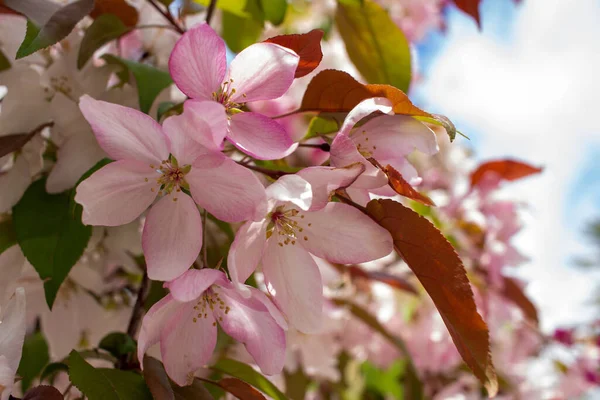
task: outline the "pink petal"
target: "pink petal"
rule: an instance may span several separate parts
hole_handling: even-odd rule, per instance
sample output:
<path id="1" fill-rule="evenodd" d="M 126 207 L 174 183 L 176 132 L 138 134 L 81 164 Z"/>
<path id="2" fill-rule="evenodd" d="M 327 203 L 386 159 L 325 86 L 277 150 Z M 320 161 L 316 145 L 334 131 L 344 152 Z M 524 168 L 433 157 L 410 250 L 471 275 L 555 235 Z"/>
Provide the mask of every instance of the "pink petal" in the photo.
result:
<path id="1" fill-rule="evenodd" d="M 195 261 L 202 247 L 202 221 L 196 205 L 190 196 L 183 193 L 173 193 L 166 195 L 151 208 L 147 216 L 142 235 L 142 245 L 147 265 L 149 279 L 166 281 L 173 280 L 185 272 Z"/>
<path id="2" fill-rule="evenodd" d="M 383 172 L 374 166 L 360 154 L 352 140 L 347 136 L 338 134 L 335 138 L 331 146 L 330 154 L 331 160 L 331 164 L 339 168 L 348 166 L 358 162 L 365 166 L 365 171 L 357 178 L 351 187 L 370 189 L 387 185 L 387 178 Z"/>
<path id="3" fill-rule="evenodd" d="M 161 332 L 160 343 L 162 359 L 167 373 L 171 379 L 181 386 L 190 385 L 193 379 L 193 373 L 198 369 L 208 363 L 216 346 L 217 330 L 214 316 L 210 311 L 204 316 L 200 317 L 199 311 L 194 309 L 195 303 L 189 303 L 179 308 L 175 316 L 169 321 Z"/>
<path id="4" fill-rule="evenodd" d="M 229 309 L 227 313 L 219 307 L 215 307 L 215 315 L 224 331 L 238 341 L 243 343 L 264 374 L 271 375 L 281 373 L 285 360 L 286 339 L 284 331 L 277 323 L 263 304 L 253 298 L 245 299 L 236 291 L 220 288 L 214 290 Z M 258 290 L 252 289 L 253 293 Z"/>
<path id="5" fill-rule="evenodd" d="M 233 79 L 232 86 L 236 91 L 232 98 L 234 102 L 242 103 L 260 100 L 268 100 L 280 97 L 288 90 L 293 81 L 299 58 L 297 54 L 287 48 L 271 43 L 257 43 L 248 47 L 238 54 L 231 62 L 227 79 Z"/>
<path id="6" fill-rule="evenodd" d="M 360 147 L 372 153 L 374 158 L 378 160 L 389 159 L 397 159 L 405 156 L 411 153 L 416 149 L 426 154 L 430 155 L 435 154 L 439 150 L 434 132 L 421 122 L 411 117 L 403 115 L 386 116 L 377 117 L 370 120 L 359 128 L 353 131 L 350 135 L 356 145 L 360 144 Z"/>
<path id="7" fill-rule="evenodd" d="M 93 99 L 89 96 L 85 95 L 80 98 L 79 106 L 84 116 L 90 124 L 99 144 L 109 157 L 116 160 L 136 160 L 144 163 L 157 165 L 168 157 L 169 153 L 168 143 L 160 125 L 148 115 L 134 109 Z"/>
<path id="8" fill-rule="evenodd" d="M 137 355 L 141 366 L 143 366 L 143 358 L 148 348 L 149 348 L 160 340 L 161 331 L 164 329 L 167 323 L 174 315 L 177 309 L 181 307 L 181 303 L 176 302 L 171 295 L 167 295 L 153 305 L 143 318 L 138 338 Z"/>
<path id="9" fill-rule="evenodd" d="M 176 301 L 183 302 L 189 302 L 196 299 L 217 281 L 227 280 L 223 272 L 218 270 L 205 268 L 201 270 L 193 269 L 187 271 L 177 278 L 175 280 L 165 283 L 164 287 L 168 288 L 171 294 Z"/>
<path id="10" fill-rule="evenodd" d="M 371 98 L 364 100 L 357 105 L 348 113 L 338 134 L 347 135 L 351 132 L 350 131 L 359 121 L 377 111 L 387 114 L 393 114 L 392 107 L 392 103 L 387 98 L 379 97 Z"/>
<path id="11" fill-rule="evenodd" d="M 298 240 L 305 249 L 314 255 L 332 262 L 345 264 L 371 261 L 388 255 L 393 249 L 392 238 L 388 231 L 380 226 L 360 211 L 348 205 L 340 203 L 329 203 L 325 208 L 319 211 L 303 213 L 304 217 L 298 225 L 304 228 L 302 233 L 308 240 Z M 331 230 L 334 225 L 336 230 Z"/>
<path id="12" fill-rule="evenodd" d="M 296 173 L 310 183 L 312 191 L 313 197 L 310 209 L 312 211 L 321 209 L 326 206 L 332 193 L 339 188 L 345 188 L 351 185 L 366 168 L 363 164 L 358 162 L 342 168 L 326 167 L 308 167 Z"/>
<path id="13" fill-rule="evenodd" d="M 174 81 L 181 91 L 189 97 L 207 100 L 212 99 L 212 93 L 218 91 L 225 75 L 227 66 L 226 59 L 226 50 L 224 42 L 208 24 L 199 24 L 186 32 L 176 43 L 169 60 L 169 70 Z"/>
<path id="14" fill-rule="evenodd" d="M 15 244 L 0 253 L 0 271 L 2 271 L 2 279 L 0 279 L 0 304 L 5 304 L 4 301 L 9 299 L 9 294 L 12 294 L 12 289 L 20 276 L 25 263 L 25 257 L 22 252 L 19 245 Z M 8 291 L 10 287 L 10 293 Z"/>
<path id="15" fill-rule="evenodd" d="M 264 187 L 255 175 L 249 170 L 228 158 L 224 157 L 223 163 L 215 168 L 192 168 L 186 179 L 190 186 L 190 191 L 196 203 L 207 210 L 217 218 L 226 222 L 237 222 L 249 219 L 263 218 L 266 212 L 266 195 Z"/>
<path id="16" fill-rule="evenodd" d="M 16 372 L 20 362 L 26 329 L 26 307 L 25 290 L 21 287 L 16 289 L 15 293 L 4 310 L 0 319 L 0 354 L 6 357 L 7 364 L 13 372 Z"/>
<path id="17" fill-rule="evenodd" d="M 321 276 L 317 265 L 308 252 L 300 245 L 284 244 L 280 245 L 277 237 L 273 237 L 268 243 L 262 261 L 263 271 L 267 288 L 278 306 L 288 318 L 291 325 L 305 333 L 315 333 L 321 330 L 322 324 L 322 316 L 323 298 Z"/>
<path id="18" fill-rule="evenodd" d="M 177 159 L 180 165 L 191 164 L 200 156 L 204 154 L 209 150 L 216 151 L 220 151 L 228 129 L 228 123 L 225 109 L 221 104 L 211 101 L 201 101 L 189 100 L 184 103 L 184 112 L 180 115 L 167 118 L 163 124 L 163 128 L 171 143 L 171 152 Z"/>
<path id="19" fill-rule="evenodd" d="M 159 175 L 147 165 L 135 161 L 121 160 L 109 164 L 97 171 L 78 185 L 76 190 L 75 201 L 83 206 L 82 220 L 84 224 L 91 225 L 117 226 L 126 224 L 131 222 L 150 206 L 156 197 L 158 190 L 156 179 Z"/>
<path id="20" fill-rule="evenodd" d="M 266 191 L 268 199 L 280 202 L 291 202 L 303 210 L 307 210 L 311 207 L 313 195 L 312 189 L 310 184 L 300 176 L 292 174 L 281 176 L 275 183 L 267 187 Z"/>
<path id="21" fill-rule="evenodd" d="M 227 262 L 229 272 L 232 280 L 238 289 L 244 290 L 245 285 L 242 285 L 255 270 L 262 256 L 266 242 L 266 236 L 267 220 L 263 220 L 259 222 L 249 221 L 242 225 L 238 231 L 229 251 Z"/>
<path id="22" fill-rule="evenodd" d="M 2 194 L 0 197 L 0 213 L 4 213 L 10 211 L 13 206 L 18 203 L 31 182 L 31 176 L 30 167 L 25 156 L 21 155 L 17 156 L 11 169 L 7 171 L 0 173 L 0 190 Z"/>
<path id="23" fill-rule="evenodd" d="M 258 113 L 250 112 L 243 112 L 231 116 L 230 127 L 227 137 L 239 150 L 257 159 L 266 160 L 279 159 L 288 155 L 294 148 L 294 143 L 285 130 L 280 124 L 268 117 Z"/>
<path id="24" fill-rule="evenodd" d="M 278 324 L 283 330 L 288 330 L 288 324 L 285 317 L 281 311 L 277 307 L 274 303 L 273 300 L 261 291 L 252 287 L 248 287 L 251 298 L 262 303 L 266 308 Z"/>
<path id="25" fill-rule="evenodd" d="M 0 400 L 8 400 L 12 398 L 10 395 L 12 392 L 14 385 L 15 377 L 16 373 L 11 368 L 9 364 L 8 360 L 5 355 L 0 355 L 0 389 L 3 389 L 0 393 Z"/>

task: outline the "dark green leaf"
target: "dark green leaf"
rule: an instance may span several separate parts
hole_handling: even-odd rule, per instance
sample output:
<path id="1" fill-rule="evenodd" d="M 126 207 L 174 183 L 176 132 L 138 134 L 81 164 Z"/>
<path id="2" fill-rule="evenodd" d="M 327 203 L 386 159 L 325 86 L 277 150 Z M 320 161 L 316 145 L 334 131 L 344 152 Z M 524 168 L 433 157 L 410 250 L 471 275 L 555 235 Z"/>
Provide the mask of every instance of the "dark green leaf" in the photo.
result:
<path id="1" fill-rule="evenodd" d="M 13 226 L 12 219 L 8 219 L 0 222 L 0 254 L 9 248 L 17 243 L 16 235 Z"/>
<path id="2" fill-rule="evenodd" d="M 398 360 L 386 369 L 378 368 L 368 361 L 361 366 L 361 371 L 364 377 L 366 387 L 375 391 L 385 396 L 390 396 L 397 399 L 404 398 L 403 388 L 401 384 L 401 380 L 405 370 L 405 364 L 402 360 Z"/>
<path id="3" fill-rule="evenodd" d="M 78 69 L 81 69 L 93 55 L 95 51 L 107 43 L 118 38 L 129 31 L 129 30 L 119 18 L 112 14 L 103 14 L 96 18 L 92 25 L 87 29 L 80 45 L 77 62 Z"/>
<path id="4" fill-rule="evenodd" d="M 275 400 L 286 400 L 285 395 L 272 383 L 266 378 L 248 365 L 231 359 L 220 359 L 212 368 L 242 380 L 255 387 Z"/>
<path id="5" fill-rule="evenodd" d="M 112 332 L 105 336 L 100 342 L 98 347 L 107 351 L 113 355 L 117 358 L 123 355 L 126 355 L 135 352 L 136 348 L 136 343 L 130 336 L 125 333 L 121 332 Z"/>
<path id="6" fill-rule="evenodd" d="M 27 336 L 24 342 L 22 356 L 18 367 L 17 374 L 23 379 L 21 380 L 23 393 L 28 390 L 34 378 L 41 374 L 42 371 L 49 361 L 49 354 L 47 342 L 41 332 L 37 332 Z"/>
<path id="7" fill-rule="evenodd" d="M 26 392 L 22 400 L 60 400 L 65 399 L 59 390 L 54 387 L 50 386 L 42 385 L 43 386 L 38 386 Z"/>
<path id="8" fill-rule="evenodd" d="M 0 72 L 7 70 L 11 68 L 11 64 L 9 60 L 6 56 L 1 50 L 0 52 Z"/>
<path id="9" fill-rule="evenodd" d="M 82 207 L 78 206 L 72 210 L 70 206 L 70 192 L 53 195 L 46 193 L 45 186 L 45 179 L 42 178 L 31 185 L 17 204 L 13 207 L 13 222 L 17 240 L 26 258 L 33 266 L 43 280 L 47 303 L 51 309 L 60 286 L 73 266 L 83 254 L 91 235 L 92 228 L 82 224 L 81 219 Z"/>
<path id="10" fill-rule="evenodd" d="M 180 115 L 183 111 L 183 103 L 176 103 L 168 101 L 166 102 L 161 102 L 158 107 L 157 112 L 157 121 L 161 121 L 161 119 L 174 115 Z"/>
<path id="11" fill-rule="evenodd" d="M 376 84 L 387 84 L 392 85 L 406 92 L 409 87 L 411 79 L 411 57 L 409 44 L 403 33 L 381 6 L 372 0 L 364 0 L 363 5 L 356 5 L 338 4 L 336 15 L 337 26 L 344 41 L 350 59 L 369 83 Z"/>
<path id="12" fill-rule="evenodd" d="M 261 0 L 248 0 L 246 4 L 245 10 L 249 16 L 243 17 L 227 11 L 223 11 L 222 16 L 222 36 L 229 48 L 234 52 L 239 52 L 257 41 L 261 34 L 264 26 L 264 15 L 259 2 Z"/>
<path id="13" fill-rule="evenodd" d="M 311 380 L 302 370 L 302 368 L 299 368 L 293 373 L 284 370 L 285 384 L 285 395 L 292 400 L 304 400 Z"/>
<path id="14" fill-rule="evenodd" d="M 159 94 L 173 82 L 168 72 L 161 70 L 149 65 L 135 62 L 107 54 L 102 57 L 109 63 L 121 65 L 125 69 L 131 72 L 136 82 L 138 90 L 140 111 L 148 113 L 154 101 Z"/>
<path id="15" fill-rule="evenodd" d="M 270 22 L 274 25 L 280 25 L 284 20 L 287 9 L 287 0 L 260 0 L 260 4 L 264 14 L 264 19 Z"/>
<path id="16" fill-rule="evenodd" d="M 144 308 L 146 312 L 157 302 L 161 299 L 168 294 L 168 290 L 163 287 L 163 283 L 158 281 L 151 281 L 149 294 L 146 298 L 146 301 L 144 305 Z"/>
<path id="17" fill-rule="evenodd" d="M 51 383 L 53 382 L 56 375 L 60 372 L 68 372 L 68 367 L 65 363 L 59 362 L 55 362 L 47 365 L 44 369 L 41 375 L 41 381 L 47 380 Z"/>
<path id="18" fill-rule="evenodd" d="M 28 19 L 26 36 L 17 52 L 16 58 L 19 59 L 52 45 L 65 38 L 80 20 L 93 10 L 94 0 L 79 0 L 68 4 L 60 8 L 52 14 L 48 20 L 40 27 L 36 26 L 32 21 Z"/>
<path id="19" fill-rule="evenodd" d="M 76 387 L 86 396 L 91 400 L 153 400 L 152 396 L 142 376 L 130 371 L 124 371 L 112 369 L 100 368 L 95 368 L 85 361 L 79 353 L 74 350 L 70 353 L 68 361 L 69 367 L 69 375 L 72 383 Z"/>

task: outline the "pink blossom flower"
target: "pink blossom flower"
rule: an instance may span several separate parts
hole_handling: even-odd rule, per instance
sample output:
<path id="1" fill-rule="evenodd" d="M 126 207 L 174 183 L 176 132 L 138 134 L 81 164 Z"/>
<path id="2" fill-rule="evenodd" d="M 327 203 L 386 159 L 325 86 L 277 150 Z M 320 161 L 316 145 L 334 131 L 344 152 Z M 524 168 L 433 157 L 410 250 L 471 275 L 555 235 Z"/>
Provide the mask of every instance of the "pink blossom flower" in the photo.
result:
<path id="1" fill-rule="evenodd" d="M 258 222 L 249 221 L 240 228 L 231 247 L 228 259 L 229 270 L 234 283 L 244 282 L 261 262 L 267 289 L 274 297 L 276 303 L 287 316 L 291 324 L 303 333 L 315 333 L 321 329 L 323 299 L 321 275 L 311 254 L 335 263 L 357 263 L 369 261 L 385 256 L 392 251 L 392 239 L 388 232 L 357 209 L 342 203 L 328 203 L 328 197 L 333 189 L 350 185 L 362 171 L 358 163 L 347 168 L 313 167 L 304 169 L 298 175 L 285 175 L 266 189 L 269 200 L 269 212 Z"/>
<path id="2" fill-rule="evenodd" d="M 293 51 L 272 43 L 255 43 L 238 54 L 227 69 L 226 50 L 225 43 L 209 25 L 200 24 L 186 32 L 179 40 L 174 48 L 169 61 L 169 70 L 177 86 L 190 98 L 216 101 L 223 105 L 229 117 L 229 124 L 227 138 L 240 150 L 256 158 L 263 159 L 278 159 L 284 157 L 295 148 L 291 139 L 282 126 L 263 114 L 252 112 L 240 112 L 241 107 L 248 102 L 274 99 L 283 95 L 288 89 L 293 81 L 299 58 Z"/>
<path id="3" fill-rule="evenodd" d="M 0 400 L 8 400 L 13 389 L 15 377 L 21 358 L 26 326 L 25 321 L 26 307 L 25 292 L 23 288 L 17 288 L 15 292 L 15 296 L 10 300 L 2 316 L 0 327 Z"/>
<path id="4" fill-rule="evenodd" d="M 146 259 L 149 277 L 156 280 L 172 280 L 182 273 L 196 260 L 202 245 L 202 228 L 201 219 L 196 203 L 221 220 L 228 222 L 240 221 L 260 215 L 259 209 L 263 208 L 266 200 L 265 190 L 256 176 L 218 151 L 217 145 L 225 134 L 227 121 L 222 105 L 212 102 L 187 101 L 183 115 L 168 118 L 162 127 L 147 115 L 136 110 L 96 100 L 84 95 L 80 102 L 80 108 L 91 126 L 102 149 L 115 161 L 100 169 L 78 186 L 75 200 L 83 206 L 83 223 L 93 225 L 117 226 L 132 222 L 160 196 L 147 215 L 142 237 L 142 246 Z M 182 190 L 189 190 L 190 196 Z"/>
<path id="5" fill-rule="evenodd" d="M 244 343 L 247 350 L 265 374 L 272 375 L 281 372 L 284 364 L 286 341 L 283 327 L 287 328 L 283 317 L 267 296 L 257 289 L 248 287 L 250 297 L 243 298 L 221 271 L 210 269 L 202 270 L 190 270 L 175 280 L 164 285 L 169 288 L 170 293 L 151 308 L 143 320 L 138 342 L 138 356 L 140 363 L 147 349 L 155 343 L 160 342 L 161 356 L 168 375 L 178 384 L 183 386 L 191 383 L 195 371 L 206 364 L 210 359 L 216 344 L 217 336 L 217 321 L 224 331 L 236 340 Z"/>

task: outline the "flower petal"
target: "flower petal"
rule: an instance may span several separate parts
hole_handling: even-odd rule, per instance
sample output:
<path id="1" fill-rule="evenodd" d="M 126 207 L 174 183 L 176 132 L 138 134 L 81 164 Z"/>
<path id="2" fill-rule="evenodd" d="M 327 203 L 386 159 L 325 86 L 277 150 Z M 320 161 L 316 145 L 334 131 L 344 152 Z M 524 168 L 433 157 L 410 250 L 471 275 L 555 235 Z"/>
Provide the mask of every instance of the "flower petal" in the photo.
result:
<path id="1" fill-rule="evenodd" d="M 357 105 L 348 113 L 338 134 L 349 135 L 351 130 L 359 121 L 377 111 L 387 114 L 393 114 L 392 107 L 392 103 L 387 98 L 379 97 L 365 99 Z"/>
<path id="2" fill-rule="evenodd" d="M 238 289 L 244 291 L 246 287 L 244 283 L 256 268 L 262 256 L 266 242 L 266 236 L 267 220 L 265 219 L 259 222 L 248 221 L 240 227 L 232 244 L 228 255 L 227 264 L 231 279 Z"/>
<path id="3" fill-rule="evenodd" d="M 311 185 L 301 177 L 297 175 L 289 174 L 281 177 L 275 182 L 266 188 L 267 199 L 285 202 L 291 202 L 303 210 L 307 210 L 311 207 L 313 195 Z"/>
<path id="4" fill-rule="evenodd" d="M 8 300 L 9 295 L 8 291 L 10 287 L 12 295 L 12 288 L 21 274 L 21 272 L 25 263 L 25 258 L 21 250 L 19 245 L 15 244 L 4 251 L 0 254 L 0 271 L 2 271 L 2 279 L 0 279 L 0 304 L 4 304 L 4 300 Z"/>
<path id="5" fill-rule="evenodd" d="M 215 316 L 219 319 L 219 323 L 225 332 L 238 341 L 244 343 L 247 350 L 254 359 L 262 372 L 268 375 L 272 375 L 280 373 L 283 367 L 285 360 L 286 338 L 283 330 L 271 315 L 263 303 L 252 298 L 246 299 L 234 290 L 219 288 L 214 290 L 229 308 L 224 310 L 219 307 L 215 307 Z M 251 289 L 253 294 L 258 289 Z"/>
<path id="6" fill-rule="evenodd" d="M 162 359 L 167 373 L 171 379 L 181 386 L 192 384 L 194 372 L 209 362 L 216 344 L 217 332 L 214 315 L 210 311 L 202 317 L 199 316 L 198 311 L 194 309 L 195 303 L 189 303 L 179 308 L 174 317 L 169 321 L 161 332 L 160 343 Z"/>
<path id="7" fill-rule="evenodd" d="M 11 369 L 7 359 L 4 355 L 0 355 L 0 400 L 8 400 L 12 398 L 10 395 L 12 392 L 14 385 L 15 377 L 16 373 Z"/>
<path id="8" fill-rule="evenodd" d="M 169 289 L 171 294 L 176 301 L 183 302 L 189 302 L 194 300 L 201 296 L 205 291 L 217 281 L 227 280 L 223 272 L 219 270 L 205 268 L 201 270 L 193 269 L 187 271 L 173 281 L 167 282 L 164 286 Z"/>
<path id="9" fill-rule="evenodd" d="M 147 349 L 160 340 L 161 332 L 166 326 L 168 321 L 172 318 L 179 307 L 181 307 L 181 303 L 174 301 L 173 296 L 169 294 L 153 305 L 143 318 L 138 338 L 137 355 L 141 367 L 143 367 L 143 359 Z"/>
<path id="10" fill-rule="evenodd" d="M 351 185 L 365 169 L 364 164 L 358 162 L 341 168 L 327 167 L 308 167 L 296 173 L 310 183 L 312 191 L 313 197 L 310 209 L 312 211 L 321 209 L 326 206 L 329 201 L 330 196 L 337 188 L 345 188 Z"/>
<path id="11" fill-rule="evenodd" d="M 190 196 L 183 193 L 170 193 L 158 201 L 150 210 L 147 216 L 142 235 L 142 246 L 146 260 L 149 279 L 168 281 L 175 279 L 187 270 L 197 258 L 202 246 L 202 221 L 196 205 Z"/>
<path id="12" fill-rule="evenodd" d="M 358 162 L 365 166 L 365 170 L 355 181 L 351 187 L 369 189 L 383 186 L 387 184 L 387 178 L 383 172 L 374 166 L 361 155 L 357 149 L 352 139 L 345 135 L 338 134 L 335 138 L 331 146 L 330 154 L 331 160 L 331 164 L 339 168 L 348 166 Z"/>
<path id="13" fill-rule="evenodd" d="M 7 362 L 12 371 L 16 372 L 21 358 L 26 328 L 26 306 L 25 291 L 21 286 L 15 290 L 15 296 L 9 302 L 2 316 L 0 327 L 0 354 L 6 357 Z"/>
<path id="14" fill-rule="evenodd" d="M 439 150 L 434 132 L 421 122 L 409 116 L 401 115 L 392 115 L 394 116 L 383 115 L 372 119 L 360 127 L 352 131 L 350 135 L 356 145 L 372 153 L 377 160 L 390 159 L 395 159 L 406 156 L 411 153 L 416 149 L 426 154 L 433 155 Z"/>
<path id="15" fill-rule="evenodd" d="M 104 166 L 78 185 L 76 190 L 75 201 L 83 206 L 82 220 L 84 224 L 91 225 L 117 226 L 126 224 L 131 222 L 150 206 L 156 197 L 158 190 L 156 179 L 157 175 L 149 166 L 136 161 L 120 160 Z"/>
<path id="16" fill-rule="evenodd" d="M 163 128 L 170 141 L 171 147 L 171 152 L 177 159 L 180 165 L 191 164 L 200 156 L 206 153 L 208 149 L 214 151 L 220 151 L 227 133 L 228 125 L 227 117 L 225 109 L 221 104 L 211 101 L 199 101 L 189 100 L 184 103 L 184 112 L 180 115 L 167 118 L 163 124 Z"/>
<path id="17" fill-rule="evenodd" d="M 249 219 L 263 218 L 266 212 L 266 194 L 263 185 L 251 171 L 223 155 L 223 162 L 215 168 L 192 168 L 186 179 L 190 186 L 190 191 L 196 203 L 221 220 L 227 222 L 237 222 Z"/>
<path id="18" fill-rule="evenodd" d="M 294 143 L 286 131 L 279 123 L 264 115 L 252 112 L 243 112 L 231 116 L 230 127 L 227 137 L 239 150 L 256 158 L 264 160 L 279 159 L 288 155 L 295 149 Z"/>
<path id="19" fill-rule="evenodd" d="M 90 124 L 100 146 L 113 160 L 136 160 L 149 165 L 153 164 L 157 165 L 168 157 L 169 151 L 167 140 L 160 125 L 149 116 L 137 110 L 119 105 L 93 99 L 89 95 L 85 95 L 80 98 L 79 106 L 84 116 Z"/>
<path id="20" fill-rule="evenodd" d="M 232 86 L 236 91 L 231 99 L 235 102 L 242 103 L 260 100 L 268 100 L 280 97 L 288 90 L 293 81 L 299 58 L 296 53 L 284 47 L 275 44 L 262 42 L 251 45 L 238 54 L 231 62 L 227 79 L 233 79 Z"/>
<path id="21" fill-rule="evenodd" d="M 323 210 L 303 213 L 304 217 L 299 224 L 303 229 L 303 233 L 308 240 L 298 240 L 306 250 L 316 256 L 332 262 L 345 264 L 371 261 L 388 255 L 394 249 L 390 233 L 360 211 L 348 205 L 340 203 L 329 203 Z M 336 230 L 331 230 L 334 225 Z"/>
<path id="22" fill-rule="evenodd" d="M 322 324 L 322 316 L 323 298 L 321 277 L 318 267 L 310 254 L 299 245 L 279 245 L 276 237 L 268 241 L 262 263 L 264 276 L 268 291 L 274 298 L 275 302 L 287 317 L 291 325 L 305 333 L 315 333 L 321 330 Z"/>
<path id="23" fill-rule="evenodd" d="M 0 172 L 0 190 L 2 194 L 0 197 L 0 213 L 8 212 L 21 198 L 31 182 L 31 178 L 29 165 L 26 159 L 27 158 L 22 155 L 17 156 L 11 169 L 5 172 Z"/>
<path id="24" fill-rule="evenodd" d="M 169 71 L 174 81 L 181 91 L 189 97 L 207 100 L 212 99 L 212 93 L 218 91 L 226 72 L 227 67 L 225 43 L 208 24 L 199 24 L 183 34 L 174 47 L 169 60 Z"/>

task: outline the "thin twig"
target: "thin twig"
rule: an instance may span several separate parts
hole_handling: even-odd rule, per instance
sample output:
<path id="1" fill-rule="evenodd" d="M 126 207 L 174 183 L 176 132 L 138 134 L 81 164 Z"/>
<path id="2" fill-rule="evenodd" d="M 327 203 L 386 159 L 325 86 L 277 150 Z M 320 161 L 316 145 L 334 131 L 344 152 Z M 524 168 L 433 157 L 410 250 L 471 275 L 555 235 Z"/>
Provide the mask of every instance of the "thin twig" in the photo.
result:
<path id="1" fill-rule="evenodd" d="M 142 279 L 135 304 L 133 308 L 127 330 L 127 334 L 134 339 L 141 323 L 144 312 L 144 305 L 149 294 L 150 288 L 150 283 L 146 269 L 144 271 Z M 126 369 L 130 359 L 128 355 L 123 355 L 118 361 L 117 368 L 122 369 Z"/>
<path id="2" fill-rule="evenodd" d="M 293 115 L 300 113 L 305 112 L 305 110 L 297 109 L 277 116 L 272 117 L 272 119 L 278 119 Z"/>
<path id="3" fill-rule="evenodd" d="M 358 209 L 364 213 L 368 215 L 367 209 L 359 204 L 352 201 L 350 197 L 346 192 L 346 191 L 342 189 L 339 189 L 335 191 L 336 196 L 338 197 L 340 201 L 344 203 L 352 206 Z"/>
<path id="4" fill-rule="evenodd" d="M 206 22 L 209 26 L 213 15 L 216 7 L 217 0 L 211 0 L 209 5 L 207 9 L 206 20 Z"/>
<path id="5" fill-rule="evenodd" d="M 177 31 L 182 34 L 185 32 L 183 28 L 181 28 L 177 22 L 173 17 L 169 11 L 167 7 L 166 11 L 162 9 L 159 5 L 155 3 L 155 0 L 147 0 L 152 6 L 168 20 L 175 29 Z"/>
<path id="6" fill-rule="evenodd" d="M 330 144 L 326 143 L 315 144 L 309 143 L 299 143 L 298 145 L 299 147 L 316 148 L 326 152 L 329 152 L 331 148 Z"/>
<path id="7" fill-rule="evenodd" d="M 280 170 L 273 170 L 252 165 L 246 164 L 244 164 L 239 162 L 237 163 L 245 167 L 254 171 L 259 172 L 270 177 L 274 179 L 277 179 L 284 175 L 290 174 L 290 172 L 288 172 Z"/>
<path id="8" fill-rule="evenodd" d="M 208 262 L 207 251 L 208 245 L 207 247 L 206 236 L 207 228 L 206 224 L 207 218 L 207 211 L 206 208 L 203 212 L 202 218 L 203 232 L 203 246 L 202 251 L 204 268 L 209 268 Z"/>

